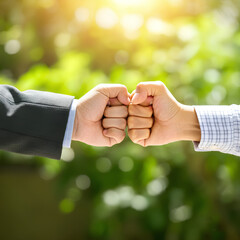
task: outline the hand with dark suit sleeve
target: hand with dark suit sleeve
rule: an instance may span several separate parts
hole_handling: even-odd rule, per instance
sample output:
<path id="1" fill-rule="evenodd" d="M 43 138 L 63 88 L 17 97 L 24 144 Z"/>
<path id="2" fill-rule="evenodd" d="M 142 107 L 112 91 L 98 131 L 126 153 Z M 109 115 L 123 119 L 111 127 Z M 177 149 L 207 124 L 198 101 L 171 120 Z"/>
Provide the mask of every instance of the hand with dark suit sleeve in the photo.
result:
<path id="1" fill-rule="evenodd" d="M 72 104 L 74 97 L 60 94 L 30 90 L 22 92 L 12 86 L 4 85 L 0 85 L 0 149 L 13 152 L 41 156 L 58 159 L 60 158 L 67 127 L 69 123 L 70 110 L 72 109 Z M 76 105 L 75 115 L 71 132 L 72 140 L 80 141 L 95 146 L 111 146 L 120 142 L 124 139 L 125 135 L 126 118 L 128 114 L 127 106 L 129 103 L 129 94 L 125 86 L 118 84 L 101 84 L 94 88 L 84 96 L 78 100 L 74 100 Z"/>
<path id="2" fill-rule="evenodd" d="M 24 92 L 21 92 L 14 87 L 6 85 L 0 85 L 0 149 L 13 152 L 41 156 L 58 159 L 60 158 L 62 150 L 62 145 L 69 113 L 70 107 L 74 98 L 70 96 L 53 93 L 29 90 Z"/>
<path id="3" fill-rule="evenodd" d="M 118 84 L 100 84 L 87 93 L 86 95 L 79 99 L 77 104 L 75 121 L 73 131 L 72 139 L 78 141 L 83 142 L 89 145 L 98 146 L 112 146 L 121 142 L 122 142 L 125 136 L 126 119 L 128 115 L 128 106 L 130 102 L 130 95 L 127 89 L 124 85 Z"/>

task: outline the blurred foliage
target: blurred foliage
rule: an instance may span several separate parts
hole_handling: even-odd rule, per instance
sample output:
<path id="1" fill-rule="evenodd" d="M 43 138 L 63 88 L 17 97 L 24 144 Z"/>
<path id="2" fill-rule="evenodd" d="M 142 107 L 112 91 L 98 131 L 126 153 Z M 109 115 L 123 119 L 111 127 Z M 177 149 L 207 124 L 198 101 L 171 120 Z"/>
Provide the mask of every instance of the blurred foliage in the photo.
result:
<path id="1" fill-rule="evenodd" d="M 180 102 L 191 105 L 198 104 L 240 104 L 240 34 L 239 23 L 240 3 L 236 0 L 171 0 L 157 1 L 131 0 L 127 1 L 109 0 L 94 1 L 88 0 L 41 0 L 37 1 L 23 0 L 0 0 L 0 83 L 14 85 L 21 90 L 32 89 L 62 93 L 80 97 L 99 83 L 121 83 L 126 85 L 131 93 L 140 81 L 162 80 Z M 65 215 L 74 211 L 79 205 L 87 203 L 91 210 L 87 218 L 88 224 L 86 231 L 89 239 L 187 239 L 240 239 L 239 225 L 240 219 L 240 167 L 239 158 L 219 153 L 194 153 L 192 143 L 176 143 L 160 147 L 143 148 L 132 143 L 127 139 L 122 143 L 112 148 L 97 148 L 78 143 L 73 143 L 73 149 L 64 150 L 61 162 L 42 158 L 25 156 L 4 152 L 0 152 L 0 164 L 10 166 L 28 165 L 37 167 L 42 178 L 47 180 L 58 179 L 59 210 Z"/>

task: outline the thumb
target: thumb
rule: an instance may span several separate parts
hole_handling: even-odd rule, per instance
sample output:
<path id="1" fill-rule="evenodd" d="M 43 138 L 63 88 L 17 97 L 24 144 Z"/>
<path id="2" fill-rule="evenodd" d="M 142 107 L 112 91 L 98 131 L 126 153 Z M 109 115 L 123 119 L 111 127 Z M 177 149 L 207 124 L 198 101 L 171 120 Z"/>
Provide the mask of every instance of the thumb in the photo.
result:
<path id="1" fill-rule="evenodd" d="M 129 105 L 130 101 L 130 94 L 129 94 L 127 89 L 126 86 L 119 84 L 100 84 L 98 87 L 98 91 L 103 94 L 110 99 L 111 98 L 117 98 L 119 101 L 120 102 L 125 105 Z"/>
<path id="2" fill-rule="evenodd" d="M 132 98 L 132 103 L 135 104 L 140 104 L 146 101 L 149 96 L 155 97 L 161 94 L 162 90 L 166 88 L 164 84 L 160 81 L 154 82 L 143 82 L 137 85 L 137 87 L 134 94 Z"/>

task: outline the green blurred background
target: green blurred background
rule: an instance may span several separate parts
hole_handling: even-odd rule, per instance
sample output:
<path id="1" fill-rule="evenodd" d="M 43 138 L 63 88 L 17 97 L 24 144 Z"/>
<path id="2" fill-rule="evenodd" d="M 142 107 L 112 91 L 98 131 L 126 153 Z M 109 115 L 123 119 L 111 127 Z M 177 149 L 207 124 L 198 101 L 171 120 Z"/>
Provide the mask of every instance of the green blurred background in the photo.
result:
<path id="1" fill-rule="evenodd" d="M 185 104 L 240 104 L 240 0 L 70 0 L 0 0 L 0 84 L 12 84 L 21 90 L 32 89 L 62 93 L 80 97 L 99 83 L 118 83 L 125 84 L 131 93 L 140 81 L 162 80 L 179 101 Z M 195 153 L 191 142 L 172 143 L 166 146 L 143 148 L 134 144 L 127 137 L 124 142 L 112 148 L 97 148 L 78 143 L 72 143 L 72 149 L 64 150 L 61 161 L 4 152 L 0 152 L 0 239 L 7 240 L 34 239 L 55 240 L 96 239 L 113 240 L 132 239 L 142 240 L 165 239 L 169 240 L 226 239 L 234 240 L 240 239 L 240 162 L 238 157 L 217 153 Z"/>

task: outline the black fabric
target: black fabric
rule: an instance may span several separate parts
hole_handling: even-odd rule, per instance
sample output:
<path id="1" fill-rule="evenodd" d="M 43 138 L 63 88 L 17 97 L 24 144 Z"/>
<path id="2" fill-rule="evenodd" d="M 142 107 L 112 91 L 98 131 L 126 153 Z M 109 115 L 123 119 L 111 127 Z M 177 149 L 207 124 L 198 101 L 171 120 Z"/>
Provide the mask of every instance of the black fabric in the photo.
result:
<path id="1" fill-rule="evenodd" d="M 19 153 L 42 156 L 51 158 L 60 159 L 64 135 L 68 118 L 70 107 L 74 97 L 70 96 L 53 93 L 29 90 L 24 92 L 21 92 L 12 86 L 4 85 L 0 85 L 0 149 Z"/>

